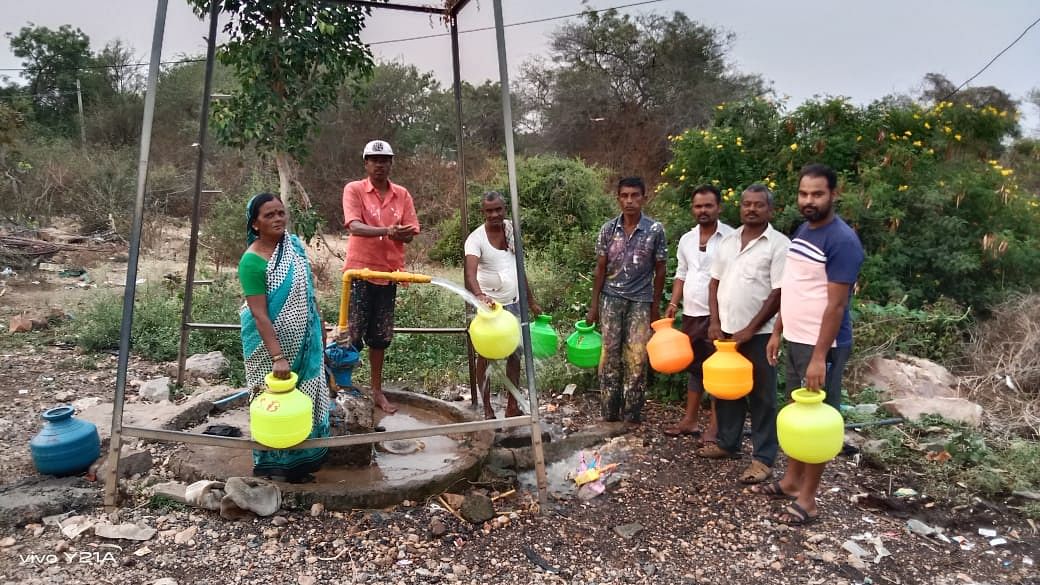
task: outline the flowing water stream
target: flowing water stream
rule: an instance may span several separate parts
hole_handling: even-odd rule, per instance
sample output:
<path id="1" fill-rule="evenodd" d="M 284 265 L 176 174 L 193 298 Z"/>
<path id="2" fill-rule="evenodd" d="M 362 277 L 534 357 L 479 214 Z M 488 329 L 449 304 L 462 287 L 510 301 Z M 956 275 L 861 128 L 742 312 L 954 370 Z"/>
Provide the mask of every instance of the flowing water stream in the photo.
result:
<path id="1" fill-rule="evenodd" d="M 462 286 L 452 281 L 436 277 L 430 279 L 430 283 L 441 287 L 456 294 L 473 307 L 478 310 L 486 310 L 487 306 L 479 300 L 469 291 Z"/>
<path id="2" fill-rule="evenodd" d="M 490 382 L 493 369 L 497 374 L 499 378 L 506 387 L 506 391 L 510 391 L 517 397 L 523 411 L 529 413 L 530 407 L 522 392 L 509 381 L 505 371 L 504 360 L 489 360 L 489 366 L 486 371 L 485 379 L 480 387 L 486 387 Z M 462 286 L 452 281 L 441 278 L 433 277 L 430 282 L 458 295 L 466 302 L 477 310 L 487 310 L 487 306 Z M 535 359 L 536 364 L 541 360 Z"/>

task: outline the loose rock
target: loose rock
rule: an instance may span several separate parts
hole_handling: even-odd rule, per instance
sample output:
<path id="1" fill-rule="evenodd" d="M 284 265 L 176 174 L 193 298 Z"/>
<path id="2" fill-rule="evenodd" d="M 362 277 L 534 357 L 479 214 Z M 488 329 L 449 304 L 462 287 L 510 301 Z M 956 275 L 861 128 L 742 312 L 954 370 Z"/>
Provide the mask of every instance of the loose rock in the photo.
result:
<path id="1" fill-rule="evenodd" d="M 471 494 L 465 498 L 459 510 L 460 515 L 469 522 L 475 524 L 480 524 L 494 517 L 495 513 L 491 499 L 485 495 L 475 494 Z"/>
<path id="2" fill-rule="evenodd" d="M 198 532 L 198 528 L 195 526 L 191 526 L 177 533 L 174 538 L 175 544 L 186 544 L 193 540 Z"/>
<path id="3" fill-rule="evenodd" d="M 138 391 L 138 395 L 145 400 L 156 403 L 170 400 L 170 377 L 162 377 L 149 380 L 140 385 Z"/>

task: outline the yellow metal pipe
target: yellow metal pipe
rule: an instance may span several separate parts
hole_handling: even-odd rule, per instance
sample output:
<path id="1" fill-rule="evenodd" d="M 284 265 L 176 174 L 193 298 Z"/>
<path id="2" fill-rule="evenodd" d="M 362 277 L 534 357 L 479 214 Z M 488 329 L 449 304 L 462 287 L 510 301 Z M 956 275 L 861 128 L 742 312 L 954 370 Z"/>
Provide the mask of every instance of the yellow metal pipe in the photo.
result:
<path id="1" fill-rule="evenodd" d="M 397 271 L 390 272 L 380 271 L 375 271 L 367 269 L 351 269 L 344 271 L 342 278 L 343 285 L 342 290 L 338 324 L 341 337 L 345 335 L 347 330 L 351 283 L 354 278 L 366 280 L 387 280 L 395 282 L 429 283 L 432 277 L 426 275 Z"/>

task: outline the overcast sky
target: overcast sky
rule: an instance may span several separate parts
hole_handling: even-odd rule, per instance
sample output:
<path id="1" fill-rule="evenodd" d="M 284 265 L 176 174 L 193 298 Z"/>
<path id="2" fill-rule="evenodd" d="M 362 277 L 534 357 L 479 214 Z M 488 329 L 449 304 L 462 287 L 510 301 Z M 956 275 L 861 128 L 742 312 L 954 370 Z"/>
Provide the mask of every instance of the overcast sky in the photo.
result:
<path id="1" fill-rule="evenodd" d="M 698 21 L 736 34 L 730 55 L 739 71 L 762 74 L 778 94 L 790 96 L 792 106 L 814 95 L 845 95 L 862 104 L 894 92 L 915 92 L 926 72 L 941 72 L 957 85 L 975 73 L 1040 15 L 1040 2 L 1033 0 L 875 0 L 868 2 L 844 2 L 832 0 L 732 0 L 725 2 L 682 0 L 665 0 L 623 9 L 630 13 L 681 11 Z M 54 28 L 67 23 L 84 30 L 96 50 L 117 37 L 130 44 L 145 61 L 151 44 L 156 3 L 145 0 L 0 0 L 0 30 L 12 33 L 29 22 Z M 379 9 L 363 33 L 378 58 L 399 60 L 435 72 L 445 83 L 451 79 L 450 43 L 446 37 L 396 42 L 387 41 L 446 32 L 441 22 L 424 15 Z M 1032 87 L 1040 87 L 1040 24 L 974 81 L 973 85 L 995 85 L 1021 101 Z M 204 51 L 205 24 L 194 17 L 184 0 L 170 1 L 163 60 Z M 506 32 L 509 66 L 514 79 L 524 61 L 545 53 L 550 33 L 566 20 L 557 20 L 509 27 Z M 497 76 L 494 32 L 472 32 L 461 37 L 463 78 L 475 83 Z M 503 0 L 506 24 L 576 13 L 583 9 L 581 0 Z M 492 0 L 472 0 L 459 21 L 462 30 L 493 25 Z M 1040 114 L 1033 106 L 1023 106 L 1025 131 L 1035 132 L 1040 124 Z M 0 68 L 20 67 L 5 39 L 0 48 Z M 590 0 L 583 5 L 600 8 L 633 3 L 639 0 Z M 0 73 L 16 77 L 17 71 Z"/>

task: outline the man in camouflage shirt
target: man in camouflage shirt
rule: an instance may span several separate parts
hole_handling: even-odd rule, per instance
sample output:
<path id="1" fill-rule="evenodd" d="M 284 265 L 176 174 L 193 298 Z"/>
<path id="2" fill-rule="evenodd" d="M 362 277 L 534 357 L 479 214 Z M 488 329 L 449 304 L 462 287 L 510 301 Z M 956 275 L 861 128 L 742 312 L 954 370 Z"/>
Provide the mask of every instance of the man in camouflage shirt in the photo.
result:
<path id="1" fill-rule="evenodd" d="M 645 184 L 641 178 L 630 177 L 619 180 L 617 199 L 622 214 L 605 223 L 600 230 L 596 245 L 597 260 L 592 296 L 586 319 L 589 324 L 599 322 L 603 340 L 599 377 L 604 420 L 640 423 L 646 382 L 647 343 L 651 335 L 650 322 L 659 318 L 661 301 L 665 278 L 666 238 L 662 224 L 644 215 L 641 210 L 646 201 Z"/>

